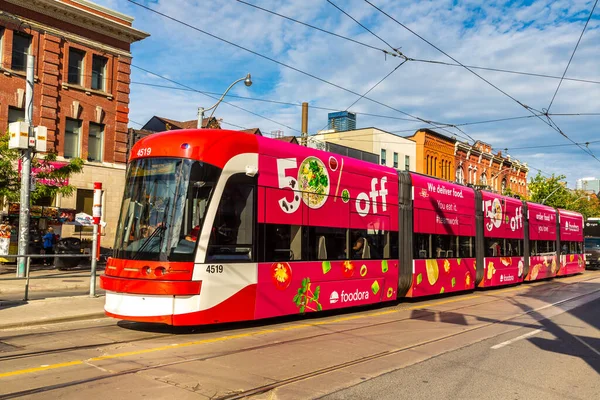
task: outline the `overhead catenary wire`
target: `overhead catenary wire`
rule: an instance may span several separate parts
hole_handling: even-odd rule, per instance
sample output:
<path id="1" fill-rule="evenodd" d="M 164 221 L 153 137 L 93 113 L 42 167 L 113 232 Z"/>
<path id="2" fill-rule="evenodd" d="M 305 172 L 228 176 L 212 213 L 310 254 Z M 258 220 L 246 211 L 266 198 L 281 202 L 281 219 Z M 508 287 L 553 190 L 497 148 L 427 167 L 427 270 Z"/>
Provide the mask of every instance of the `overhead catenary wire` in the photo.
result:
<path id="1" fill-rule="evenodd" d="M 346 88 L 340 85 L 319 77 L 311 73 L 302 70 L 250 49 L 213 34 L 197 27 L 149 7 L 132 0 L 126 0 L 129 2 L 172 21 L 176 22 L 213 38 L 250 53 L 256 56 L 267 60 L 319 81 L 326 84 L 357 96 L 361 96 L 361 94 Z M 411 117 L 428 125 L 434 125 L 435 127 L 436 122 L 419 117 L 396 108 L 374 99 L 365 96 L 364 98 L 374 103 L 395 111 L 407 116 Z"/>
<path id="2" fill-rule="evenodd" d="M 549 112 L 557 94 L 560 88 L 565 75 L 566 75 L 567 71 L 576 52 L 578 47 L 587 27 L 590 20 L 594 12 L 596 6 L 599 0 L 596 0 L 588 17 L 577 42 L 569 60 L 561 78 L 559 82 L 555 92 L 549 105 L 547 108 L 546 112 Z"/>
<path id="3" fill-rule="evenodd" d="M 135 68 L 160 78 L 193 91 L 207 96 L 213 99 L 219 99 L 216 97 L 211 95 L 174 80 L 144 68 L 133 64 L 131 64 L 131 67 Z M 293 131 L 300 133 L 300 131 L 294 128 L 282 123 L 249 110 L 231 103 L 222 100 L 223 103 L 251 114 L 263 119 L 267 120 L 276 124 L 287 128 Z"/>
<path id="4" fill-rule="evenodd" d="M 494 84 L 463 64 L 440 48 L 402 23 L 385 11 L 372 3 L 370 0 L 363 0 L 384 15 L 386 16 L 423 41 L 453 61 L 459 64 L 483 81 L 514 101 L 531 113 L 547 125 L 572 142 L 576 143 L 558 127 L 551 118 L 546 115 L 547 119 L 545 121 L 540 115 L 536 115 L 536 111 L 539 111 L 523 103 Z M 591 152 L 579 146 L 582 150 L 599 162 L 600 160 Z"/>

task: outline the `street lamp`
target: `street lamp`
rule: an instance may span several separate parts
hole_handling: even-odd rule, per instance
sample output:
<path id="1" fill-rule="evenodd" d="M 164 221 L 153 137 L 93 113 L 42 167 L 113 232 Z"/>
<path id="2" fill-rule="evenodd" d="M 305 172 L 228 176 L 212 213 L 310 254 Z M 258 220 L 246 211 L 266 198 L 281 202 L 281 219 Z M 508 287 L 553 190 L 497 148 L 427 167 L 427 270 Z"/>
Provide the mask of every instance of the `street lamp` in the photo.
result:
<path id="1" fill-rule="evenodd" d="M 216 104 L 208 108 L 198 107 L 198 117 L 197 128 L 202 130 L 202 124 L 204 117 L 204 113 L 209 110 L 213 110 L 209 118 L 209 122 L 212 117 L 217 107 L 232 87 L 239 82 L 244 81 L 245 86 L 250 87 L 252 84 L 251 75 L 249 72 L 246 76 L 235 81 L 231 84 L 223 94 Z"/>
<path id="2" fill-rule="evenodd" d="M 542 200 L 541 204 L 543 205 L 548 198 L 549 198 L 556 192 L 560 189 L 564 187 L 562 186 L 557 187 L 554 191 L 553 191 L 544 199 Z"/>

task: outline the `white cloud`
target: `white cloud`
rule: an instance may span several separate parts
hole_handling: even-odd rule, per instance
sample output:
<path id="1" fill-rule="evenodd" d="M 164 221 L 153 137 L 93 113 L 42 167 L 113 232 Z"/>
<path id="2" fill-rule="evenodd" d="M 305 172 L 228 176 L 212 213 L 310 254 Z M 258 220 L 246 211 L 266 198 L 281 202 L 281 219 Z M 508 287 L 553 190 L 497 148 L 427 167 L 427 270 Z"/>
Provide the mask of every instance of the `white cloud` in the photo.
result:
<path id="1" fill-rule="evenodd" d="M 535 1 L 526 6 L 507 1 L 464 1 L 457 4 L 448 0 L 414 1 L 372 0 L 380 7 L 461 62 L 467 64 L 561 76 L 594 2 L 590 0 Z M 295 103 L 307 101 L 312 105 L 344 110 L 356 100 L 357 96 L 268 61 L 123 1 L 95 0 L 101 4 L 135 16 L 134 26 L 153 34 L 150 38 L 133 46 L 134 63 L 201 90 L 221 92 L 234 80 L 251 71 L 254 82 L 253 87 L 236 86 L 231 93 Z M 399 58 L 385 57 L 382 53 L 321 33 L 234 1 L 157 0 L 147 5 L 225 39 L 359 93 L 364 93 L 398 64 Z M 528 111 L 463 68 L 409 61 L 367 96 L 394 108 L 435 121 L 458 123 L 527 115 Z M 488 142 L 497 150 L 557 143 L 566 145 L 541 152 L 533 149 L 510 152 L 516 157 L 546 171 L 565 174 L 570 182 L 583 175 L 597 176 L 600 164 L 536 117 L 508 122 L 467 126 L 463 128 L 471 136 Z M 381 48 L 387 46 L 323 0 L 284 2 L 273 0 L 246 0 L 257 5 Z M 132 90 L 131 118 L 142 123 L 154 114 L 183 120 L 195 118 L 198 105 L 211 106 L 215 101 L 199 94 L 133 85 Z M 337 4 L 409 57 L 453 62 L 442 54 L 360 0 L 335 0 Z M 558 80 L 486 71 L 474 70 L 522 103 L 539 110 L 547 108 L 558 84 Z M 564 80 L 552 106 L 551 113 L 600 113 L 600 85 Z M 566 76 L 600 81 L 600 69 L 597 64 L 600 47 L 600 20 L 597 13 L 589 24 Z M 230 99 L 235 104 L 299 130 L 301 109 L 297 107 Z M 590 117 L 555 117 L 555 121 L 574 141 L 583 142 L 597 138 L 600 116 Z M 226 121 L 247 127 L 259 127 L 266 132 L 282 128 L 289 135 L 297 132 L 223 104 L 216 113 Z M 415 129 L 424 124 L 358 115 L 358 126 L 375 126 L 388 131 Z M 400 113 L 364 99 L 351 108 L 356 111 L 404 118 Z M 310 109 L 309 130 L 313 133 L 326 125 L 327 111 Z M 160 80 L 134 69 L 132 80 L 156 83 Z M 600 146 L 589 146 L 600 158 Z"/>

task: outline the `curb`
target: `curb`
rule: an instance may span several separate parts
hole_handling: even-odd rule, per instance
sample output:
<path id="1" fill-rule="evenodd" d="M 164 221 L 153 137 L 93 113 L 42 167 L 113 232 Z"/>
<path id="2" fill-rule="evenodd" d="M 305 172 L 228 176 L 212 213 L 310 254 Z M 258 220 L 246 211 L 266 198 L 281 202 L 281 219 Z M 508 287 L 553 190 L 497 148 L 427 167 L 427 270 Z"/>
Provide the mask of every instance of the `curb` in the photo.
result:
<path id="1" fill-rule="evenodd" d="M 6 324 L 0 324 L 0 331 L 5 330 L 17 328 L 37 326 L 68 322 L 81 321 L 95 319 L 101 319 L 108 318 L 103 311 L 73 316 L 69 316 L 63 317 L 44 320 L 28 321 L 23 321 L 14 323 Z M 12 303 L 20 303 L 16 301 Z"/>

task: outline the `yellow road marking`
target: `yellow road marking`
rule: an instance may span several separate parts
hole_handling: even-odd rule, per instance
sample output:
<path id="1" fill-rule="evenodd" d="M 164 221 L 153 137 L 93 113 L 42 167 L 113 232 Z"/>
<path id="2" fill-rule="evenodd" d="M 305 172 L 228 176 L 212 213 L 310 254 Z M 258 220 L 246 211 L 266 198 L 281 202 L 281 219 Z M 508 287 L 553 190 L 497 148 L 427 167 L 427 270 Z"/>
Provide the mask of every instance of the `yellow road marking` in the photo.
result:
<path id="1" fill-rule="evenodd" d="M 404 311 L 409 311 L 464 301 L 473 299 L 486 297 L 485 293 L 463 297 L 444 300 L 436 302 L 421 304 L 405 308 L 401 307 L 397 307 L 393 309 L 336 318 L 332 320 L 325 320 L 292 325 L 279 328 L 265 329 L 257 331 L 225 336 L 169 345 L 146 349 L 95 357 L 85 360 L 79 360 L 19 370 L 0 373 L 0 378 L 22 375 L 43 371 L 67 367 L 77 365 L 82 365 L 87 362 L 121 358 L 138 355 L 173 349 L 226 341 L 268 334 L 318 326 L 329 324 L 333 324 L 371 317 L 387 315 Z M 519 286 L 517 287 L 496 290 L 492 293 L 497 294 L 520 290 L 526 290 L 529 286 Z M 541 285 L 548 282 L 540 282 Z M 575 280 L 575 277 L 569 280 Z"/>
<path id="2" fill-rule="evenodd" d="M 7 372 L 3 373 L 0 373 L 0 378 L 26 374 L 31 373 L 66 367 L 83 364 L 83 361 L 79 360 L 74 361 L 56 364 L 48 365 L 20 370 Z"/>

